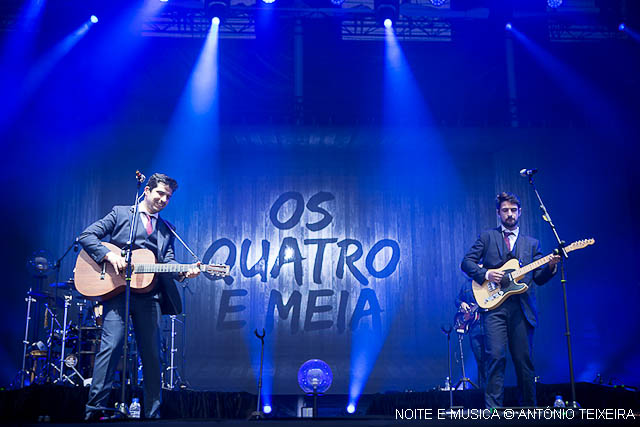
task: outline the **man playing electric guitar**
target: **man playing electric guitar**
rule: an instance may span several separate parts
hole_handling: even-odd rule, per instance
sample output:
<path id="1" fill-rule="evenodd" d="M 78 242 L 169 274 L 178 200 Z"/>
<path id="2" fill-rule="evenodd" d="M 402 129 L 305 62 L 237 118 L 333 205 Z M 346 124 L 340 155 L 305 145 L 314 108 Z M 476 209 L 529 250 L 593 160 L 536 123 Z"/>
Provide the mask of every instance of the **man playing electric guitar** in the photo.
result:
<path id="1" fill-rule="evenodd" d="M 536 397 L 532 356 L 533 333 L 537 323 L 537 314 L 534 287 L 529 286 L 526 292 L 510 296 L 500 305 L 482 315 L 485 338 L 485 364 L 487 379 L 485 394 L 485 407 L 492 408 L 503 406 L 504 394 L 504 379 L 507 345 L 511 354 L 517 377 L 518 387 L 522 406 L 536 406 Z M 501 223 L 498 228 L 483 231 L 465 256 L 461 264 L 461 269 L 477 283 L 488 281 L 499 284 L 504 275 L 503 271 L 492 270 L 500 267 L 511 258 L 517 258 L 523 266 L 543 257 L 538 240 L 521 234 L 518 225 L 518 221 L 521 215 L 521 201 L 515 194 L 502 192 L 496 198 L 497 215 Z M 530 285 L 532 281 L 540 286 L 552 278 L 557 269 L 556 265 L 560 260 L 560 256 L 553 256 L 548 263 L 525 275 L 521 282 Z"/>
<path id="2" fill-rule="evenodd" d="M 160 330 L 158 325 L 161 314 L 179 314 L 183 308 L 174 280 L 197 276 L 201 270 L 195 267 L 184 274 L 174 273 L 157 274 L 155 284 L 151 292 L 139 294 L 131 293 L 130 312 L 143 367 L 144 383 L 144 413 L 146 418 L 158 418 L 161 400 Z M 125 294 L 121 293 L 104 302 L 103 328 L 100 347 L 95 360 L 92 382 L 86 407 L 86 420 L 99 419 L 103 408 L 108 407 L 108 400 L 118 362 L 122 354 L 123 341 L 125 337 L 124 325 L 125 319 Z M 177 186 L 177 181 L 163 174 L 153 174 L 144 190 L 145 199 L 140 203 L 138 217 L 132 220 L 138 222 L 133 249 L 145 248 L 155 253 L 158 263 L 176 263 L 174 255 L 174 236 L 169 229 L 169 225 L 157 214 L 167 206 Z M 111 243 L 120 248 L 124 247 L 128 239 L 134 210 L 132 206 L 115 206 L 111 212 L 84 230 L 79 238 L 79 242 L 96 264 L 109 263 L 116 271 L 123 272 L 126 266 L 125 260 L 120 253 L 113 252 L 100 241 L 109 236 Z"/>

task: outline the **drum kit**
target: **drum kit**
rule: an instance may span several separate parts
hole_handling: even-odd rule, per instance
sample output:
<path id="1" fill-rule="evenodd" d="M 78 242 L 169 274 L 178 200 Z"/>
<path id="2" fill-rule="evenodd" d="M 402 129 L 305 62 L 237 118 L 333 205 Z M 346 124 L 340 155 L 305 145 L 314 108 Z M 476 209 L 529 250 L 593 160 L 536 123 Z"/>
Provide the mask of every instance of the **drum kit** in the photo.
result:
<path id="1" fill-rule="evenodd" d="M 47 251 L 36 251 L 26 265 L 36 281 L 35 289 L 30 288 L 25 297 L 26 307 L 25 329 L 23 343 L 22 367 L 12 386 L 22 388 L 26 385 L 51 383 L 75 386 L 89 386 L 96 355 L 99 350 L 102 332 L 103 314 L 103 305 L 84 296 L 77 290 L 73 279 L 45 285 L 45 280 L 50 273 L 58 269 L 61 261 L 77 244 L 77 239 L 55 264 Z M 162 376 L 163 388 L 169 389 L 189 387 L 181 377 L 176 364 L 176 340 L 178 324 L 182 325 L 182 336 L 184 341 L 184 314 L 180 316 L 170 316 L 170 326 L 166 325 L 163 329 L 163 342 L 161 359 L 163 365 Z M 142 365 L 138 355 L 131 322 L 128 336 L 130 351 L 127 367 L 129 384 L 142 385 Z M 187 286 L 183 284 L 183 298 Z M 184 352 L 181 360 L 184 365 Z M 118 370 L 123 366 L 121 361 Z"/>
<path id="2" fill-rule="evenodd" d="M 26 384 L 58 383 L 79 386 L 88 386 L 91 382 L 90 376 L 101 337 L 102 313 L 102 305 L 86 299 L 75 290 L 73 279 L 50 284 L 45 291 L 29 289 L 25 299 L 27 304 L 23 353 L 22 369 L 19 374 L 21 388 Z M 43 330 L 39 329 L 42 324 Z"/>

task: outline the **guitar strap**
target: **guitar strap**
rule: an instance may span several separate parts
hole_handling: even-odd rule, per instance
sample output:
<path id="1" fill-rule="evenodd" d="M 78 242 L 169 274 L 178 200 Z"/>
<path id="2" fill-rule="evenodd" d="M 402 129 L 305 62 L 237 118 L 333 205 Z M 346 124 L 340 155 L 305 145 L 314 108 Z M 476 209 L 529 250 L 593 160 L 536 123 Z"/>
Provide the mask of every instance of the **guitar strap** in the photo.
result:
<path id="1" fill-rule="evenodd" d="M 197 262 L 202 262 L 199 258 L 190 248 L 177 233 L 170 223 L 169 223 L 163 218 L 159 216 L 158 216 L 170 231 L 187 250 L 194 258 Z"/>

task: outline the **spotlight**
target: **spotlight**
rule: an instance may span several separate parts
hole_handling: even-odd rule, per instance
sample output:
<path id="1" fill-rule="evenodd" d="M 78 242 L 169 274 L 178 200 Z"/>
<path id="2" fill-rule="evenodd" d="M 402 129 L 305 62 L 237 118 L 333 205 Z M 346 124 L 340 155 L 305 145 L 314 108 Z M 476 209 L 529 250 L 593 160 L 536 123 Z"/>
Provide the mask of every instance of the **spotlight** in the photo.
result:
<path id="1" fill-rule="evenodd" d="M 346 0 L 331 0 L 331 3 L 335 6 L 341 6 L 344 2 Z"/>
<path id="2" fill-rule="evenodd" d="M 230 0 L 205 0 L 205 13 L 209 20 L 211 18 L 213 25 L 219 25 L 221 21 L 223 21 L 227 15 Z M 213 21 L 217 18 L 217 24 Z"/>
<path id="3" fill-rule="evenodd" d="M 430 0 L 431 4 L 436 7 L 439 7 L 445 4 L 446 0 Z"/>
<path id="4" fill-rule="evenodd" d="M 618 27 L 619 32 L 620 31 L 624 31 L 626 28 L 626 27 L 625 23 L 620 23 Z"/>
<path id="5" fill-rule="evenodd" d="M 90 20 L 90 22 L 94 24 L 98 23 L 98 19 L 96 15 L 91 15 Z"/>
<path id="6" fill-rule="evenodd" d="M 168 2 L 168 0 L 160 0 L 160 2 Z"/>
<path id="7" fill-rule="evenodd" d="M 263 3 L 267 4 L 271 4 L 275 2 L 275 0 L 262 0 Z"/>
<path id="8" fill-rule="evenodd" d="M 509 31 L 512 30 L 512 25 L 510 22 L 506 23 L 505 28 L 505 29 Z"/>
<path id="9" fill-rule="evenodd" d="M 383 25 L 387 28 L 391 28 L 393 26 L 393 22 L 398 20 L 399 12 L 399 0 L 374 0 L 374 5 L 376 16 L 377 21 L 379 25 Z"/>
<path id="10" fill-rule="evenodd" d="M 564 0 L 547 0 L 547 3 L 550 8 L 557 8 L 562 5 L 563 1 Z"/>
<path id="11" fill-rule="evenodd" d="M 272 411 L 272 407 L 269 405 L 264 405 L 263 408 L 263 412 L 266 414 L 270 414 Z"/>
<path id="12" fill-rule="evenodd" d="M 212 18 L 212 23 L 214 26 L 218 26 L 220 23 L 220 18 L 216 16 Z"/>
<path id="13" fill-rule="evenodd" d="M 349 414 L 353 414 L 355 411 L 355 405 L 352 403 L 350 403 L 347 407 L 347 411 Z"/>

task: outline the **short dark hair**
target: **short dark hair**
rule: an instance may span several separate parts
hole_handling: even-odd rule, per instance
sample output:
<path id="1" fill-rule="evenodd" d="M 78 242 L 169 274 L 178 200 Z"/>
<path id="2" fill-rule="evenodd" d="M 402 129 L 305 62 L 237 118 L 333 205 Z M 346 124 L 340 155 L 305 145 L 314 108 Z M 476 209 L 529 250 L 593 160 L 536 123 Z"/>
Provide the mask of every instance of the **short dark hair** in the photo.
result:
<path id="1" fill-rule="evenodd" d="M 164 184 L 170 187 L 173 193 L 177 190 L 178 184 L 176 180 L 164 174 L 159 173 L 155 173 L 149 178 L 147 186 L 152 190 L 160 183 Z"/>
<path id="2" fill-rule="evenodd" d="M 517 205 L 520 210 L 521 206 L 521 202 L 518 196 L 512 193 L 508 192 L 500 192 L 496 197 L 496 209 L 499 210 L 502 203 L 505 202 L 509 202 Z"/>

